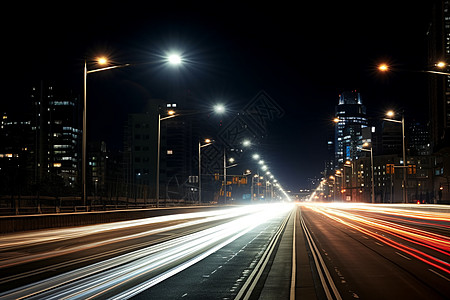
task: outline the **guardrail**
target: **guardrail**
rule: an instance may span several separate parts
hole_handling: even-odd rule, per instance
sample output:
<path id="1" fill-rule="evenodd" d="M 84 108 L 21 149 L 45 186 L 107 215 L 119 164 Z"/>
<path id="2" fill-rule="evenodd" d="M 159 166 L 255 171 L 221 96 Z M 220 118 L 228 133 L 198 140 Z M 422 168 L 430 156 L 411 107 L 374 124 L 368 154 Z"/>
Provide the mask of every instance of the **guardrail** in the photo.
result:
<path id="1" fill-rule="evenodd" d="M 80 197 L 53 197 L 43 196 L 39 197 L 33 196 L 22 196 L 18 197 L 0 196 L 0 215 L 20 215 L 37 214 L 60 213 L 64 213 L 88 211 L 104 211 L 126 209 L 151 208 L 156 207 L 156 199 L 138 199 L 123 197 L 117 197 L 113 199 L 94 197 L 89 197 L 87 202 L 88 206 L 79 205 L 83 203 Z M 190 206 L 199 205 L 194 201 L 187 201 L 183 199 L 161 199 L 159 203 L 161 207 Z"/>

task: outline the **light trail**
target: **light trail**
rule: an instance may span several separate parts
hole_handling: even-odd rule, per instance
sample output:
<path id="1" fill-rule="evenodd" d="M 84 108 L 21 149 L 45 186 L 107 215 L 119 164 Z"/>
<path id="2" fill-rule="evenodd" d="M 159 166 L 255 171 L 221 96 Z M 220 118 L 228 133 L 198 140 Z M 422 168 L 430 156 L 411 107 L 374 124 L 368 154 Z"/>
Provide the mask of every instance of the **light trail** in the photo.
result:
<path id="1" fill-rule="evenodd" d="M 448 213 L 413 211 L 391 207 L 372 205 L 357 205 L 353 204 L 347 205 L 342 204 L 338 205 L 334 204 L 329 205 L 323 204 L 308 204 L 304 206 L 331 219 L 347 226 L 415 258 L 450 275 L 450 236 L 439 234 L 416 228 L 411 225 L 430 225 L 438 227 L 442 229 L 448 229 L 450 224 L 450 219 Z M 384 215 L 390 215 L 387 222 Z M 410 225 L 401 225 L 399 223 L 404 224 L 410 222 Z M 367 211 L 371 213 L 370 216 L 366 216 Z M 407 218 L 414 218 L 413 222 Z M 440 222 L 436 225 L 434 222 Z"/>
<path id="2" fill-rule="evenodd" d="M 222 216 L 224 218 L 235 215 L 236 216 L 251 212 L 253 208 L 251 208 L 247 211 L 241 209 L 239 207 L 228 209 L 189 213 L 169 215 L 145 218 L 136 220 L 124 221 L 101 224 L 59 229 L 52 229 L 30 232 L 9 234 L 2 236 L 2 242 L 0 245 L 0 250 L 3 250 L 19 246 L 30 246 L 34 244 L 40 244 L 48 242 L 52 242 L 66 240 L 93 234 L 127 228 L 173 221 L 185 220 L 218 216 Z"/>
<path id="3" fill-rule="evenodd" d="M 225 223 L 128 253 L 84 267 L 5 292 L 0 294 L 0 299 L 84 299 L 103 298 L 115 296 L 121 299 L 126 299 L 140 292 L 181 271 L 243 235 L 261 224 L 287 216 L 292 209 L 292 205 L 274 205 L 243 206 L 233 212 L 234 219 Z"/>
<path id="4" fill-rule="evenodd" d="M 152 235 L 176 229 L 185 228 L 195 225 L 216 221 L 234 218 L 261 210 L 262 206 L 252 206 L 246 209 L 235 208 L 205 212 L 201 212 L 163 216 L 130 221 L 126 221 L 64 229 L 48 230 L 43 232 L 11 234 L 2 239 L 2 246 L 0 246 L 0 250 L 7 250 L 21 246 L 30 246 L 59 241 L 72 239 L 97 233 L 139 226 L 177 221 L 184 222 L 174 225 L 168 225 L 134 234 L 112 238 L 100 241 L 48 251 L 31 255 L 25 253 L 18 257 L 17 252 L 12 252 L 13 257 L 4 256 L 0 261 L 0 269 L 17 265 L 68 254 L 125 241 Z"/>

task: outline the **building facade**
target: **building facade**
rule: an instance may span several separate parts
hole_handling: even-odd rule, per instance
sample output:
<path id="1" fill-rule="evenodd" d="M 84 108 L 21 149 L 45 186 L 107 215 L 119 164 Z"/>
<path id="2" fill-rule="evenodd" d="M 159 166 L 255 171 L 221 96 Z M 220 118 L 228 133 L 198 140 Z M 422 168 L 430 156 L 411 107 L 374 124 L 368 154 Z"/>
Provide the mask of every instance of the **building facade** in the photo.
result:
<path id="1" fill-rule="evenodd" d="M 79 118 L 79 98 L 75 96 L 71 93 L 60 88 L 52 82 L 40 81 L 32 87 L 30 96 L 33 106 L 33 116 L 31 121 L 32 129 L 34 133 L 34 145 L 33 150 L 35 157 L 35 178 L 36 182 L 40 182 L 50 175 L 56 175 L 62 178 L 66 186 L 73 186 L 77 179 L 80 164 L 81 132 Z"/>
<path id="2" fill-rule="evenodd" d="M 129 197 L 147 197 L 154 198 L 156 191 L 156 183 L 158 139 L 158 119 L 160 113 L 161 119 L 159 130 L 160 140 L 159 175 L 159 199 L 187 199 L 194 200 L 198 192 L 196 183 L 190 186 L 189 178 L 198 174 L 198 161 L 196 160 L 198 148 L 198 137 L 194 136 L 195 118 L 190 117 L 189 113 L 183 110 L 176 103 L 156 102 L 153 105 L 147 113 L 129 115 L 125 130 L 124 153 L 124 167 Z M 172 109 L 176 111 L 177 116 L 165 119 L 167 112 Z"/>
<path id="3" fill-rule="evenodd" d="M 361 147 L 363 143 L 363 137 L 362 133 L 363 129 L 368 126 L 368 121 L 366 115 L 366 108 L 362 103 L 360 93 L 356 91 L 347 91 L 339 95 L 339 103 L 336 107 L 336 111 L 335 115 L 337 122 L 335 129 L 335 161 L 336 165 L 342 165 L 345 161 L 358 159 L 360 152 L 357 147 Z"/>
<path id="4" fill-rule="evenodd" d="M 432 150 L 435 157 L 434 166 L 434 192 L 439 195 L 438 200 L 440 202 L 450 203 L 450 76 L 435 74 L 428 74 L 429 90 L 429 112 L 430 122 L 431 144 Z M 427 68 L 434 68 L 438 62 L 445 62 L 446 66 L 438 71 L 450 72 L 449 61 L 450 63 L 450 1 L 446 0 L 437 0 L 433 5 L 431 22 L 427 33 L 428 49 L 428 62 Z"/>

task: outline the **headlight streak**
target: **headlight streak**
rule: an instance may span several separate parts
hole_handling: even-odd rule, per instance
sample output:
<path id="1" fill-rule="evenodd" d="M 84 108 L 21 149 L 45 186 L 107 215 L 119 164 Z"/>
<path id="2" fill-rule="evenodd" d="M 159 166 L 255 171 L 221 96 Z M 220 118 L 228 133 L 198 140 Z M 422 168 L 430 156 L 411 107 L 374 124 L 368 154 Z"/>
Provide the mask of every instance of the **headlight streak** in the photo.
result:
<path id="1" fill-rule="evenodd" d="M 441 252 L 446 255 L 450 255 L 450 240 L 448 237 L 409 227 L 386 221 L 368 217 L 360 216 L 340 211 L 326 210 L 333 214 L 339 216 L 370 226 L 372 228 L 376 228 L 384 231 L 390 234 L 420 245 L 431 248 L 434 250 Z"/>
<path id="2" fill-rule="evenodd" d="M 168 226 L 150 230 L 126 236 L 119 237 L 101 241 L 68 248 L 14 258 L 5 258 L 0 261 L 0 268 L 9 267 L 42 259 L 47 259 L 52 257 L 64 255 L 79 251 L 83 251 L 92 248 L 146 236 L 171 230 L 214 221 L 236 217 L 253 212 L 253 210 L 245 211 L 234 208 L 230 210 L 184 214 L 187 220 L 195 218 L 203 218 L 201 219 L 187 222 L 175 225 Z M 183 220 L 183 213 L 178 215 L 158 217 L 154 221 L 150 218 L 142 220 L 138 220 L 80 227 L 85 230 L 82 232 L 84 236 L 97 233 L 103 229 L 106 230 L 135 226 L 141 226 L 144 224 L 160 223 L 177 220 Z M 51 232 L 42 234 L 45 235 L 44 242 L 54 241 L 64 239 L 79 237 L 80 228 L 62 229 L 63 233 L 62 235 L 55 230 L 51 230 Z M 34 238 L 32 244 L 36 244 L 38 240 Z M 75 234 L 67 233 L 75 231 Z M 207 214 L 213 215 L 210 218 Z M 52 238 L 52 234 L 57 237 Z M 24 245 L 23 242 L 18 245 Z"/>
<path id="3" fill-rule="evenodd" d="M 30 232 L 10 234 L 2 236 L 2 243 L 0 246 L 0 250 L 6 250 L 13 247 L 17 247 L 23 245 L 29 246 L 35 244 L 40 244 L 48 242 L 53 242 L 63 240 L 71 239 L 97 233 L 132 227 L 179 220 L 185 220 L 189 219 L 210 217 L 224 215 L 238 215 L 248 213 L 239 209 L 239 207 L 222 210 L 217 210 L 202 212 L 187 213 L 152 217 L 142 219 L 116 222 L 102 224 L 83 226 L 68 228 L 43 230 Z"/>
<path id="4" fill-rule="evenodd" d="M 382 233 L 386 233 L 389 235 L 403 240 L 438 252 L 448 258 L 450 255 L 450 239 L 449 237 L 402 225 L 374 218 L 357 215 L 359 206 L 355 210 L 353 205 L 346 206 L 342 205 L 338 207 L 334 205 L 305 205 L 305 206 L 325 216 L 360 232 L 372 237 L 381 242 L 405 253 L 450 275 L 450 263 L 444 260 L 402 243 L 400 243 Z M 423 220 L 436 220 L 448 222 L 450 221 L 444 214 L 437 214 L 437 218 L 433 218 L 432 214 L 428 213 L 423 214 L 420 212 L 408 212 L 408 217 L 420 218 L 424 216 Z M 398 212 L 392 208 L 383 208 L 382 210 L 378 207 L 371 206 L 363 209 L 369 211 L 373 207 L 375 211 L 379 211 L 384 214 L 388 209 L 390 215 L 397 215 L 404 218 L 404 211 Z"/>
<path id="5" fill-rule="evenodd" d="M 270 220 L 286 214 L 291 210 L 293 206 L 267 205 L 266 206 L 244 207 L 239 209 L 246 211 L 252 210 L 252 214 L 243 216 L 235 220 L 201 231 L 197 232 L 129 253 L 69 272 L 0 294 L 0 299 L 10 298 L 19 299 L 27 298 L 34 299 L 89 299 L 97 297 L 108 297 L 122 291 L 119 298 L 123 299 L 130 297 L 183 270 L 241 236 L 257 226 Z M 132 281 L 134 286 L 130 288 Z"/>

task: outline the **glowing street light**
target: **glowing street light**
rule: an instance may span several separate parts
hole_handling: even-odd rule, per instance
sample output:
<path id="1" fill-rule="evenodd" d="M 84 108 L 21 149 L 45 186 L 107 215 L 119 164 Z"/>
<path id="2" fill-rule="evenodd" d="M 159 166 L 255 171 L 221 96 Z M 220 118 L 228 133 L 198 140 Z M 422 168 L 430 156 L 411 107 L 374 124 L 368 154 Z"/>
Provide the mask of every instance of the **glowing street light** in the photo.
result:
<path id="1" fill-rule="evenodd" d="M 395 112 L 391 110 L 386 113 L 386 116 L 390 117 L 388 118 L 384 118 L 383 120 L 396 123 L 400 123 L 402 127 L 402 135 L 403 165 L 403 201 L 404 203 L 408 203 L 407 194 L 406 183 L 407 185 L 407 180 L 406 171 L 407 173 L 406 166 L 406 158 L 405 137 L 405 126 L 404 115 L 402 112 L 402 117 L 401 121 L 392 119 L 391 118 L 395 116 Z"/>
<path id="2" fill-rule="evenodd" d="M 370 144 L 366 142 L 362 146 L 362 148 L 358 147 L 359 150 L 364 151 L 370 152 L 371 166 L 371 202 L 374 203 L 375 203 L 374 183 L 374 171 L 373 154 L 373 150 L 372 146 L 368 149 L 366 149 Z"/>
<path id="3" fill-rule="evenodd" d="M 378 66 L 378 70 L 382 72 L 386 72 L 389 71 L 389 66 L 387 64 L 383 63 Z"/>
<path id="4" fill-rule="evenodd" d="M 439 68 L 443 68 L 447 66 L 447 64 L 445 62 L 441 61 L 438 62 L 434 65 Z"/>
<path id="5" fill-rule="evenodd" d="M 108 60 L 105 56 L 101 56 L 96 59 L 97 64 L 105 67 L 89 70 L 88 70 L 87 66 L 87 62 L 85 59 L 84 68 L 84 93 L 83 112 L 82 135 L 82 190 L 83 204 L 86 208 L 87 201 L 86 190 L 86 163 L 87 157 L 86 153 L 87 139 L 87 133 L 86 135 L 87 127 L 87 107 L 86 103 L 87 87 L 87 75 L 91 73 L 126 67 L 132 66 L 134 64 L 124 64 L 120 65 L 104 66 L 108 64 Z M 182 59 L 179 55 L 173 54 L 167 57 L 166 60 L 172 65 L 178 65 L 182 63 Z M 169 111 L 169 117 L 174 116 L 175 112 L 173 111 Z M 159 194 L 159 186 L 157 186 L 157 190 Z M 157 195 L 157 203 L 159 199 L 159 195 Z M 161 121 L 161 117 L 159 115 L 159 122 Z M 159 182 L 159 174 L 157 174 L 158 180 Z M 159 155 L 159 148 L 158 150 L 158 157 Z M 147 64 L 146 62 L 141 64 Z M 158 160 L 158 166 L 159 164 L 159 158 Z M 159 126 L 158 129 L 159 132 Z"/>
<path id="6" fill-rule="evenodd" d="M 214 111 L 217 113 L 224 113 L 225 111 L 226 110 L 224 105 L 222 104 L 218 104 L 214 106 Z"/>
<path id="7" fill-rule="evenodd" d="M 102 57 L 97 58 L 97 63 L 100 65 L 106 65 L 108 63 L 108 59 L 106 57 L 102 56 Z"/>
<path id="8" fill-rule="evenodd" d="M 245 147 L 249 147 L 251 145 L 251 141 L 249 140 L 244 140 L 242 143 L 243 146 Z"/>
<path id="9" fill-rule="evenodd" d="M 391 118 L 395 116 L 395 112 L 391 110 L 390 110 L 386 112 L 386 116 L 387 116 Z"/>
<path id="10" fill-rule="evenodd" d="M 160 112 L 158 115 L 158 126 L 157 159 L 156 183 L 156 206 L 159 207 L 159 201 L 160 197 L 159 193 L 160 189 L 160 161 L 161 139 L 161 121 L 172 118 L 180 116 L 193 115 L 204 112 L 205 111 L 197 111 L 192 113 L 184 114 L 176 114 L 176 110 L 168 110 L 167 113 L 168 115 L 162 118 Z M 200 149 L 203 147 L 211 145 L 212 141 L 209 139 L 205 139 L 206 146 L 199 143 L 199 192 L 199 201 L 201 201 L 201 167 L 200 163 L 201 158 Z M 214 110 L 216 113 L 220 113 L 224 111 L 218 111 L 214 106 Z"/>
<path id="11" fill-rule="evenodd" d="M 85 59 L 84 66 L 84 80 L 83 103 L 82 126 L 82 164 L 81 168 L 82 172 L 82 190 L 83 206 L 87 208 L 86 183 L 86 168 L 87 156 L 86 152 L 87 142 L 87 107 L 86 103 L 87 93 L 87 75 L 91 73 L 97 72 L 119 68 L 126 67 L 130 66 L 130 64 L 117 65 L 100 68 L 96 69 L 88 70 L 87 66 L 87 62 Z M 97 58 L 97 63 L 100 65 L 106 65 L 109 61 L 104 57 Z"/>
<path id="12" fill-rule="evenodd" d="M 182 59 L 180 55 L 176 54 L 170 54 L 167 59 L 168 59 L 168 62 L 173 65 L 180 65 L 182 63 Z"/>
<path id="13" fill-rule="evenodd" d="M 203 146 L 199 140 L 198 147 L 198 181 L 199 189 L 198 193 L 199 197 L 198 196 L 199 202 L 200 205 L 202 202 L 202 195 L 201 172 L 201 148 L 203 148 L 212 145 L 212 140 L 208 138 L 206 138 L 205 140 L 204 138 L 204 142 Z"/>

